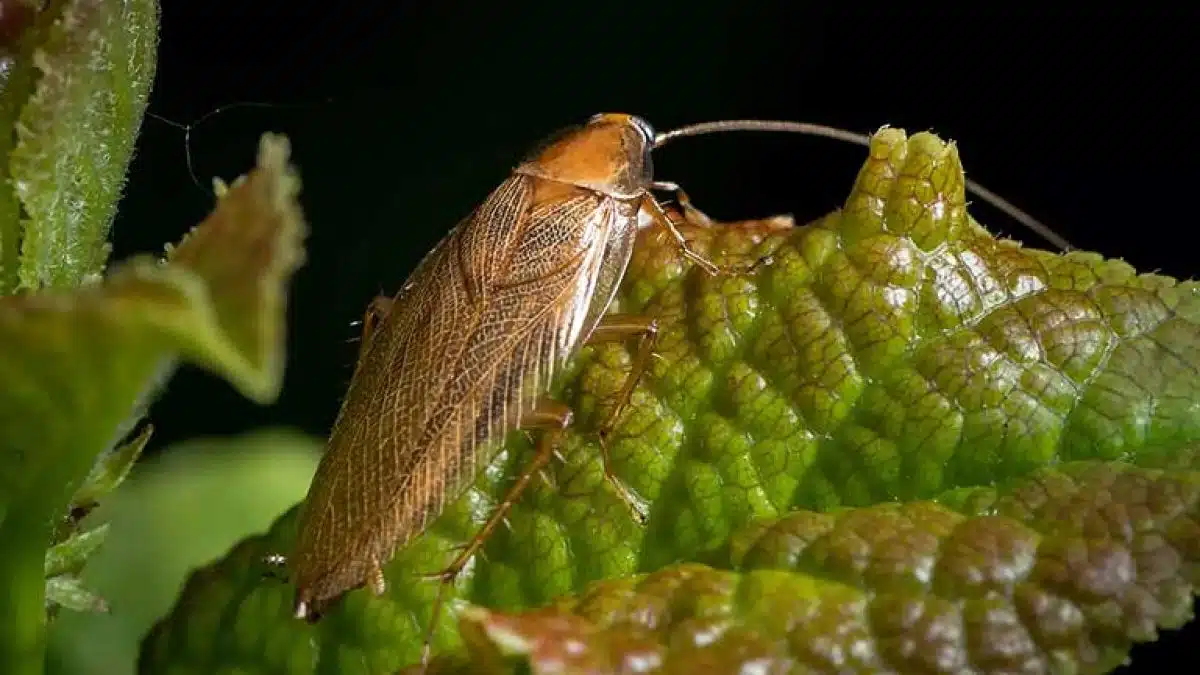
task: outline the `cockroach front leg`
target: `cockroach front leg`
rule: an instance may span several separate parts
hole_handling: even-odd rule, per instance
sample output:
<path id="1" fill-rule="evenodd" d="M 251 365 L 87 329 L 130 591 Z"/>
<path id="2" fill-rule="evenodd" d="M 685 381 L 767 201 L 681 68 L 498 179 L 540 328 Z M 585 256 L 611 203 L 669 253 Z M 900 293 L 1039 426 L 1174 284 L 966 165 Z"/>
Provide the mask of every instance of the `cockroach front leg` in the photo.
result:
<path id="1" fill-rule="evenodd" d="M 678 184 L 668 181 L 656 181 L 651 184 L 651 189 L 660 191 L 671 192 L 679 206 L 686 221 L 701 226 L 712 226 L 714 221 L 694 205 L 686 192 Z"/>
<path id="2" fill-rule="evenodd" d="M 668 232 L 675 240 L 683 256 L 699 266 L 712 277 L 722 273 L 740 275 L 753 273 L 761 266 L 771 264 L 772 256 L 765 256 L 748 265 L 724 267 L 715 264 L 693 249 L 658 201 L 648 194 L 643 201 L 643 206 L 654 221 Z M 699 224 L 711 224 L 711 220 L 692 205 L 686 194 L 681 189 L 676 193 L 685 214 L 685 218 L 695 218 Z M 655 186 L 669 186 L 678 187 L 670 183 L 656 183 Z"/>
<path id="3" fill-rule="evenodd" d="M 447 588 L 453 583 L 466 564 L 480 549 L 519 498 L 530 482 L 533 476 L 543 469 L 554 453 L 573 417 L 571 410 L 563 404 L 544 399 L 522 420 L 521 429 L 542 431 L 534 452 L 534 457 L 509 489 L 502 500 L 479 531 L 449 565 L 441 571 L 426 577 L 439 580 L 439 587 L 422 650 L 422 668 L 428 664 L 432 639 Z"/>

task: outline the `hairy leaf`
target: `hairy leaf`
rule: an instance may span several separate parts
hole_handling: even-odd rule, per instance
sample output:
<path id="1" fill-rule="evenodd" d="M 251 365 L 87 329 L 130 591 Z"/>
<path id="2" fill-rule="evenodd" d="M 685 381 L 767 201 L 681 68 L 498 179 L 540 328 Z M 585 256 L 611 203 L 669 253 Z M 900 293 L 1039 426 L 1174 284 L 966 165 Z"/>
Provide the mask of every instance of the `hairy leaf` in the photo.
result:
<path id="1" fill-rule="evenodd" d="M 22 213 L 19 278 L 22 288 L 73 287 L 103 271 L 110 249 L 107 238 L 154 76 L 158 18 L 158 0 L 60 0 L 49 4 L 22 46 L 6 108 L 15 119 L 16 143 L 0 154 L 7 159 L 7 171 Z M 16 213 L 12 203 L 0 211 L 0 218 L 11 219 Z M 12 266 L 15 252 L 0 251 L 5 267 Z M 0 247 L 12 247 L 16 241 L 7 236 L 0 240 Z M 16 231 L 11 222 L 0 225 L 8 235 Z"/>
<path id="2" fill-rule="evenodd" d="M 737 265 L 772 256 L 750 276 L 709 276 L 685 261 L 669 237 L 656 229 L 642 231 L 613 311 L 653 315 L 660 321 L 657 355 L 608 442 L 613 471 L 648 508 L 650 521 L 640 527 L 605 476 L 596 433 L 630 368 L 633 344 L 587 347 L 576 357 L 554 392 L 576 411 L 576 422 L 546 480 L 536 479 L 448 595 L 494 611 L 536 607 L 608 579 L 634 589 L 632 575 L 661 571 L 668 581 L 684 561 L 711 565 L 699 576 L 785 608 L 819 608 L 851 630 L 867 603 L 863 589 L 907 589 L 915 602 L 935 603 L 940 592 L 981 599 L 970 611 L 987 613 L 986 574 L 1032 573 L 992 559 L 989 546 L 1028 546 L 1022 565 L 1062 562 L 1061 574 L 1123 559 L 1105 548 L 1093 562 L 1080 532 L 1016 517 L 970 518 L 927 502 L 940 496 L 962 507 L 987 502 L 991 486 L 1069 461 L 1096 460 L 1130 467 L 1171 466 L 1163 481 L 1191 485 L 1195 466 L 1185 461 L 1200 436 L 1200 294 L 1194 284 L 1136 272 L 1126 264 L 1086 253 L 1055 255 L 995 239 L 966 215 L 963 172 L 956 149 L 932 136 L 887 129 L 877 134 L 845 207 L 806 227 L 791 227 L 787 219 L 686 228 L 694 246 L 719 263 Z M 472 536 L 531 456 L 530 441 L 516 433 L 472 489 L 384 569 L 390 585 L 384 598 L 357 590 L 313 627 L 291 619 L 292 587 L 264 576 L 262 555 L 291 552 L 294 512 L 192 578 L 174 611 L 146 638 L 140 666 L 144 673 L 389 673 L 417 659 L 438 585 L 418 576 L 440 570 Z M 927 554 L 956 568 L 945 573 L 883 581 L 856 556 L 871 553 L 870 541 L 838 540 L 796 554 L 809 568 L 768 571 L 745 567 L 747 560 L 769 559 L 770 545 L 737 543 L 756 522 L 859 523 L 863 533 L 907 518 L 905 509 L 943 523 L 982 523 L 984 529 L 941 531 L 937 522 L 923 523 L 894 551 L 897 564 L 963 532 L 962 556 Z M 1087 623 L 1099 664 L 1180 617 L 1177 604 L 1193 592 L 1185 573 L 1200 557 L 1193 539 L 1180 535 L 1179 564 L 1152 567 L 1172 593 L 1144 601 L 1173 602 L 1170 612 L 1116 604 Z M 984 629 L 960 655 L 1000 653 L 1029 626 L 1022 615 L 1010 631 Z M 464 655 L 454 611 L 444 611 L 436 628 L 435 651 Z M 805 655 L 838 645 L 800 631 L 790 654 Z M 728 607 L 727 594 L 712 602 L 694 593 L 680 597 L 697 614 Z M 494 615 L 472 609 L 462 629 L 472 640 Z M 1146 497 L 1132 491 L 1110 507 L 1139 514 Z M 931 642 L 913 645 L 910 663 L 941 658 Z M 746 663 L 757 651 L 711 654 L 722 663 Z M 889 621 L 919 621 L 898 607 Z M 585 630 L 586 614 L 561 630 Z M 632 654 L 597 643 L 595 653 Z M 959 585 L 947 589 L 927 586 L 930 579 Z M 653 649 L 653 638 L 627 649 Z M 1069 646 L 1069 658 L 1092 659 Z M 484 642 L 505 642 L 498 632 Z"/>
<path id="3" fill-rule="evenodd" d="M 213 213 L 163 260 L 140 256 L 117 266 L 105 280 L 71 291 L 44 291 L 0 298 L 0 467 L 0 630 L 0 662 L 22 673 L 31 659 L 38 658 L 43 608 L 45 553 L 51 542 L 53 526 L 93 467 L 97 457 L 118 442 L 120 425 L 154 393 L 180 358 L 208 367 L 258 402 L 275 398 L 281 384 L 285 287 L 302 258 L 303 225 L 296 199 L 299 183 L 287 162 L 286 140 L 264 137 L 257 168 L 219 200 Z"/>

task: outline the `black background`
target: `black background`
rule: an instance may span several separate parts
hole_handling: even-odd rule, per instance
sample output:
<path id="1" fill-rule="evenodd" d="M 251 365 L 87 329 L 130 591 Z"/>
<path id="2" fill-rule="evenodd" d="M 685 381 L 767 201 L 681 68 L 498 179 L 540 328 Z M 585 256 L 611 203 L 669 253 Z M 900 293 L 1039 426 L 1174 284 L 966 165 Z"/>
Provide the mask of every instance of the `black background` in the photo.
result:
<path id="1" fill-rule="evenodd" d="M 373 294 L 394 292 L 422 254 L 500 181 L 526 148 L 553 130 L 603 111 L 637 112 L 661 130 L 689 122 L 737 116 L 818 121 L 868 133 L 884 123 L 914 131 L 929 129 L 958 142 L 968 173 L 1085 248 L 1174 276 L 1193 278 L 1197 161 L 1195 84 L 1200 23 L 1185 16 L 923 13 L 858 14 L 813 3 L 589 2 L 399 2 L 331 3 L 164 0 L 160 62 L 150 112 L 193 127 L 189 147 L 200 187 L 189 178 L 183 131 L 162 121 L 147 119 L 114 235 L 117 258 L 177 240 L 210 207 L 209 176 L 233 177 L 251 167 L 258 134 L 269 129 L 288 133 L 305 183 L 303 200 L 310 226 L 309 261 L 296 278 L 290 310 L 288 372 L 283 396 L 275 406 L 255 407 L 213 377 L 185 368 L 153 409 L 157 447 L 193 435 L 234 433 L 265 424 L 286 424 L 324 435 L 336 411 L 355 354 L 356 321 Z M 680 142 L 656 155 L 657 176 L 684 184 L 702 209 L 720 219 L 791 213 L 801 222 L 825 214 L 843 200 L 864 156 L 862 148 L 821 139 L 739 134 Z M 1146 673 L 1185 653 L 1178 636 L 1135 652 L 1134 661 Z M 973 210 L 989 228 L 1043 247 L 1042 242 L 984 205 Z"/>

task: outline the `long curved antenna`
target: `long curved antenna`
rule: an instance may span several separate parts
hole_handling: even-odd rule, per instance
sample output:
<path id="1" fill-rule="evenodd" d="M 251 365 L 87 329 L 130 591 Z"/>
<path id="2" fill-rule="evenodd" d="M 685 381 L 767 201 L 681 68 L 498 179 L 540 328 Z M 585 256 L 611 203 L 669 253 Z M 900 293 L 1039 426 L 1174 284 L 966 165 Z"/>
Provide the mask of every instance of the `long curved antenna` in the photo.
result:
<path id="1" fill-rule="evenodd" d="M 775 120 L 729 120 L 691 124 L 655 136 L 654 147 L 658 148 L 678 138 L 734 131 L 759 131 L 796 133 L 833 139 L 868 147 L 871 136 L 821 124 Z M 1024 211 L 985 187 L 968 178 L 964 181 L 966 189 L 1034 232 L 1064 252 L 1074 248 L 1067 240 Z"/>
<path id="2" fill-rule="evenodd" d="M 194 185 L 202 191 L 205 191 L 194 168 L 191 142 L 193 130 L 216 116 L 231 110 L 243 108 L 260 108 L 275 109 L 306 108 L 318 105 L 331 103 L 334 99 L 328 98 L 318 102 L 278 103 L 251 101 L 242 101 L 224 104 L 216 107 L 193 121 L 186 123 L 177 121 L 151 111 L 146 111 L 145 116 L 184 132 L 184 150 L 188 173 Z"/>

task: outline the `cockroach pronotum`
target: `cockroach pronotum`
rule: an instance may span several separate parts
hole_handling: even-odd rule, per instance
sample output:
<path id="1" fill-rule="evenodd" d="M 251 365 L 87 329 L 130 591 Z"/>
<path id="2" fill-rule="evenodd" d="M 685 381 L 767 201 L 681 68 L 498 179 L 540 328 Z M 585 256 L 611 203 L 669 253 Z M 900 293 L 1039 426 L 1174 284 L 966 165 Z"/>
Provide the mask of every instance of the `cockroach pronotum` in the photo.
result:
<path id="1" fill-rule="evenodd" d="M 534 457 L 472 540 L 445 569 L 431 576 L 441 583 L 422 650 L 424 665 L 445 591 L 548 459 L 573 416 L 568 407 L 545 398 L 554 377 L 585 342 L 640 338 L 632 369 L 606 424 L 613 424 L 651 354 L 657 324 L 652 317 L 606 313 L 629 261 L 641 212 L 671 234 L 685 257 L 712 274 L 749 270 L 723 270 L 693 251 L 652 193 L 657 189 L 672 192 L 688 213 L 687 197 L 676 185 L 653 180 L 651 152 L 672 139 L 714 132 L 756 130 L 808 133 L 866 144 L 867 136 L 805 123 L 745 120 L 697 124 L 658 135 L 641 117 L 603 113 L 546 141 L 425 257 L 394 298 L 375 298 L 363 322 L 363 339 L 351 383 L 300 515 L 295 550 L 290 559 L 297 617 L 313 620 L 348 591 L 366 585 L 381 594 L 385 588 L 382 567 L 462 494 L 490 462 L 503 436 L 512 429 L 541 430 Z M 1065 249 L 1066 243 L 1024 213 L 971 182 L 967 187 Z M 640 507 L 609 469 L 607 453 L 602 452 L 607 480 L 636 513 Z"/>

